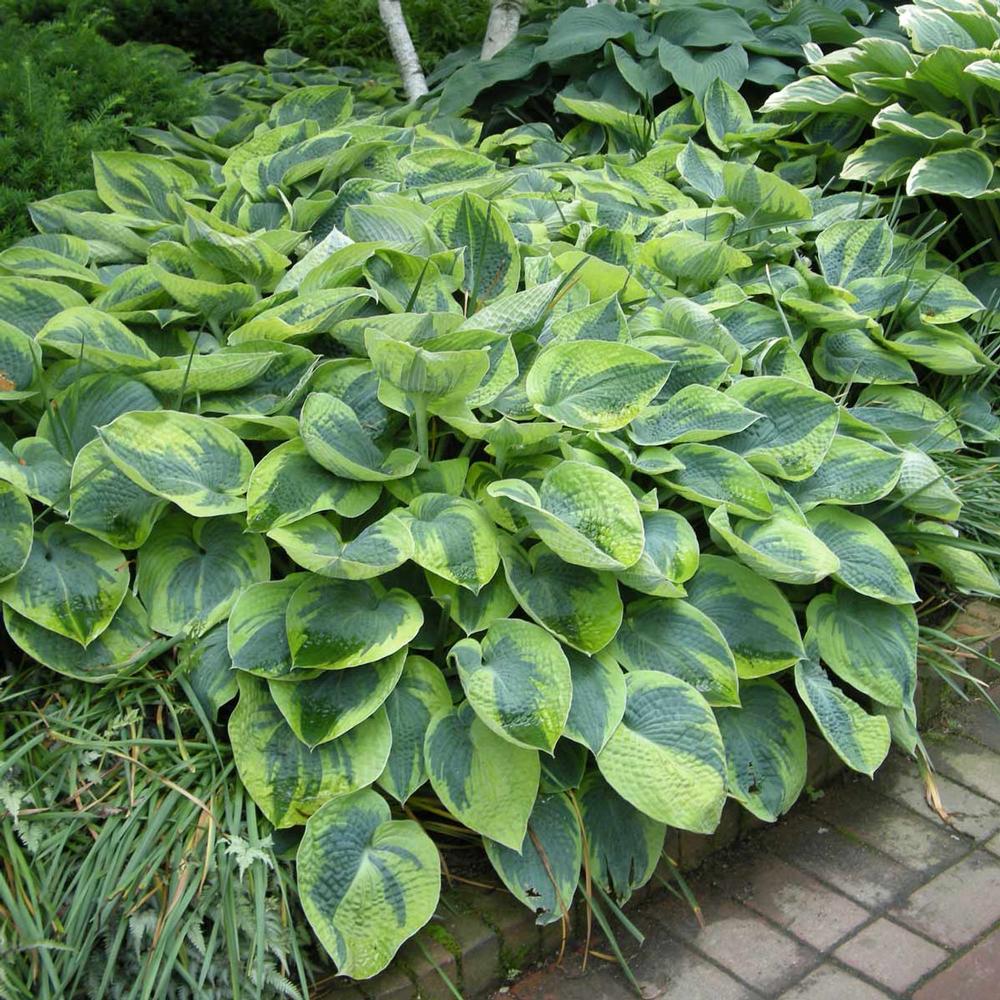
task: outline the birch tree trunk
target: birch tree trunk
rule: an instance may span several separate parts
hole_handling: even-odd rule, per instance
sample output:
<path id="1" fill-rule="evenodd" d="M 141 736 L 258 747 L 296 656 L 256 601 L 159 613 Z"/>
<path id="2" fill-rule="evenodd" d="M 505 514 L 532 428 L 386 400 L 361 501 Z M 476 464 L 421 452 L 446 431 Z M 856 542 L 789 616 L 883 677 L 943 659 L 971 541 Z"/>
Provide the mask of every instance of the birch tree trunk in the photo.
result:
<path id="1" fill-rule="evenodd" d="M 508 44 L 517 35 L 524 0 L 492 0 L 488 21 L 480 57 L 485 61 L 491 58 Z"/>
<path id="2" fill-rule="evenodd" d="M 400 0 L 378 0 L 379 13 L 387 34 L 392 54 L 400 72 L 407 99 L 411 101 L 429 92 L 426 81 L 405 20 Z"/>

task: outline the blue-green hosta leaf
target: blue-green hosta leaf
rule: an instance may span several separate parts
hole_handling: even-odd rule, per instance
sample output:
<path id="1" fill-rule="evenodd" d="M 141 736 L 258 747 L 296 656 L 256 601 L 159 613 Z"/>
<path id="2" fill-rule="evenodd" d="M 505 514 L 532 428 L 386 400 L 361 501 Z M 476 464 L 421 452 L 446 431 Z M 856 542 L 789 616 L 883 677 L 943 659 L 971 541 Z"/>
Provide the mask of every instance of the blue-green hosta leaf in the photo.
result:
<path id="1" fill-rule="evenodd" d="M 479 718 L 468 701 L 458 706 L 436 714 L 427 730 L 424 747 L 428 774 L 433 789 L 450 813 L 467 827 L 514 850 L 520 850 L 526 833 L 528 820 L 538 791 L 540 772 L 538 751 L 516 745 L 497 735 Z"/>
<path id="2" fill-rule="evenodd" d="M 468 635 L 483 631 L 496 620 L 509 617 L 519 604 L 508 586 L 504 574 L 498 573 L 477 593 L 430 573 L 426 573 L 428 584 L 437 601 L 446 609 L 450 618 Z"/>
<path id="3" fill-rule="evenodd" d="M 446 201 L 435 209 L 429 224 L 447 248 L 463 250 L 464 266 L 463 288 L 469 293 L 471 307 L 501 298 L 516 291 L 520 280 L 520 257 L 513 233 L 501 210 L 494 204 L 471 192 L 467 192 Z M 479 328 L 493 328 L 485 324 Z"/>
<path id="4" fill-rule="evenodd" d="M 294 671 L 287 637 L 286 620 L 287 607 L 295 591 L 308 576 L 302 573 L 292 573 L 280 580 L 254 583 L 241 591 L 228 617 L 227 645 L 233 668 L 270 680 L 290 676 Z"/>
<path id="5" fill-rule="evenodd" d="M 107 628 L 85 648 L 76 641 L 45 628 L 17 613 L 9 604 L 3 607 L 4 624 L 12 641 L 32 659 L 67 677 L 86 682 L 104 682 L 127 670 L 153 649 L 155 638 L 150 628 L 145 610 L 135 597 L 127 593 Z"/>
<path id="6" fill-rule="evenodd" d="M 659 671 L 680 678 L 700 693 L 709 704 L 717 706 L 739 705 L 740 699 L 736 662 L 718 626 L 697 608 L 683 600 L 652 598 L 630 603 L 621 628 L 608 651 L 629 671 Z"/>
<path id="7" fill-rule="evenodd" d="M 33 339 L 49 320 L 64 309 L 87 305 L 86 299 L 78 292 L 61 283 L 39 279 L 16 276 L 0 276 L 0 321 L 14 327 Z"/>
<path id="8" fill-rule="evenodd" d="M 778 672 L 797 662 L 804 654 L 801 636 L 792 610 L 786 598 L 775 584 L 735 561 L 715 555 L 703 555 L 697 572 L 687 585 L 688 600 L 718 626 L 735 657 L 739 676 L 751 678 Z"/>
<path id="9" fill-rule="evenodd" d="M 385 713 L 380 711 L 342 737 L 311 750 L 296 737 L 272 699 L 266 681 L 247 674 L 238 673 L 240 699 L 228 722 L 228 732 L 239 777 L 256 804 L 271 823 L 279 829 L 302 824 L 326 802 L 370 785 L 382 771 L 389 753 L 391 736 Z"/>
<path id="10" fill-rule="evenodd" d="M 819 468 L 807 479 L 788 484 L 787 488 L 804 511 L 821 504 L 858 505 L 873 502 L 889 494 L 898 482 L 903 462 L 901 455 L 866 442 L 838 433 L 834 437 L 830 447 Z"/>
<path id="11" fill-rule="evenodd" d="M 404 650 L 400 650 L 385 659 L 350 669 L 324 672 L 313 678 L 300 679 L 290 676 L 268 681 L 271 696 L 296 736 L 311 748 L 338 738 L 369 718 L 378 710 L 393 689 L 400 676 L 406 654 Z"/>
<path id="12" fill-rule="evenodd" d="M 187 640 L 178 646 L 178 667 L 191 689 L 197 702 L 207 717 L 216 723 L 220 709 L 238 696 L 238 682 L 227 647 L 227 629 L 225 623 L 219 623 L 204 634 Z"/>
<path id="13" fill-rule="evenodd" d="M 649 352 L 627 344 L 607 341 L 579 340 L 552 343 L 541 351 L 528 373 L 525 387 L 529 400 L 542 415 L 570 426 L 585 430 L 610 431 L 623 427 L 640 414 L 662 388 L 672 366 Z"/>
<path id="14" fill-rule="evenodd" d="M 408 476 L 415 470 L 420 458 L 417 452 L 399 447 L 386 454 L 381 451 L 359 420 L 353 409 L 342 400 L 328 393 L 314 392 L 307 397 L 300 416 L 300 434 L 310 456 L 322 466 L 336 475 L 353 480 L 376 483 Z"/>
<path id="15" fill-rule="evenodd" d="M 800 518 L 780 513 L 765 521 L 739 519 L 732 523 L 725 508 L 721 507 L 713 511 L 708 520 L 710 528 L 732 551 L 741 562 L 762 577 L 785 583 L 804 585 L 816 583 L 837 571 L 841 561 Z"/>
<path id="16" fill-rule="evenodd" d="M 371 293 L 365 289 L 353 288 L 333 288 L 301 293 L 296 297 L 258 313 L 228 334 L 228 344 L 235 345 L 258 340 L 283 342 L 296 338 L 305 337 L 329 330 L 337 323 L 355 315 L 372 299 Z"/>
<path id="17" fill-rule="evenodd" d="M 32 337 L 10 324 L 0 320 L 0 401 L 27 399 L 37 394 L 36 380 L 42 368 L 41 350 Z"/>
<path id="18" fill-rule="evenodd" d="M 161 359 L 143 340 L 112 316 L 87 305 L 64 310 L 49 320 L 36 337 L 38 343 L 84 361 L 98 368 L 122 372 L 130 370 L 141 371 L 157 367 Z"/>
<path id="19" fill-rule="evenodd" d="M 193 516 L 205 517 L 246 511 L 245 494 L 253 464 L 251 453 L 236 435 L 208 418 L 174 411 L 125 413 L 98 431 L 112 461 L 129 479 L 148 492 L 173 502 Z"/>
<path id="20" fill-rule="evenodd" d="M 679 87 L 701 98 L 715 79 L 721 79 L 734 88 L 739 88 L 745 80 L 749 64 L 747 53 L 743 46 L 735 42 L 722 49 L 690 49 L 662 38 L 659 42 L 658 53 L 660 64 L 673 78 Z M 720 43 L 726 40 L 720 37 Z"/>
<path id="21" fill-rule="evenodd" d="M 684 596 L 683 584 L 696 572 L 700 553 L 697 536 L 688 521 L 677 512 L 666 510 L 643 511 L 642 517 L 644 528 L 644 548 L 639 560 L 629 568 L 618 572 L 618 578 L 627 587 L 651 595 L 670 598 Z"/>
<path id="22" fill-rule="evenodd" d="M 484 723 L 501 737 L 520 746 L 550 752 L 564 729 L 572 696 L 571 672 L 566 656 L 556 640 L 539 626 L 521 620 L 505 619 L 491 624 L 481 643 L 471 637 L 454 644 L 448 655 L 449 662 L 455 666 L 469 702 Z"/>
<path id="23" fill-rule="evenodd" d="M 486 487 L 489 497 L 502 497 L 513 503 L 537 535 L 550 549 L 567 562 L 600 570 L 620 570 L 632 566 L 641 556 L 644 543 L 643 523 L 638 503 L 626 484 L 608 470 L 582 462 L 566 460 L 558 464 L 546 474 L 538 491 L 522 480 L 501 480 Z"/>
<path id="24" fill-rule="evenodd" d="M 71 472 L 69 523 L 118 548 L 131 550 L 139 548 L 147 539 L 156 521 L 167 506 L 167 502 L 137 485 L 114 464 L 102 440 L 95 438 L 84 445 L 77 455 Z"/>
<path id="25" fill-rule="evenodd" d="M 424 750 L 425 736 L 432 720 L 436 715 L 452 710 L 452 698 L 447 683 L 440 669 L 427 658 L 411 655 L 406 657 L 401 675 L 384 703 L 392 735 L 392 746 L 385 769 L 377 781 L 380 787 L 399 802 L 404 803 L 428 778 Z"/>
<path id="26" fill-rule="evenodd" d="M 663 852 L 666 824 L 652 819 L 624 799 L 604 780 L 599 771 L 593 770 L 586 775 L 578 793 L 578 804 L 587 836 L 591 876 L 621 904 L 627 902 L 634 890 L 649 882 Z"/>
<path id="27" fill-rule="evenodd" d="M 755 816 L 767 822 L 774 822 L 792 807 L 804 787 L 807 775 L 807 748 L 805 727 L 795 701 L 776 683 L 766 678 L 741 685 L 741 707 L 717 710 L 716 717 L 725 747 L 728 793 Z"/>
<path id="28" fill-rule="evenodd" d="M 24 566 L 28 559 L 32 545 L 34 530 L 33 512 L 29 500 L 23 492 L 11 484 L 0 480 L 0 582 L 16 575 Z"/>
<path id="29" fill-rule="evenodd" d="M 496 528 L 480 506 L 471 500 L 442 493 L 424 493 L 414 498 L 407 510 L 398 512 L 396 516 L 412 538 L 412 560 L 425 569 L 476 594 L 494 577 L 500 562 Z"/>
<path id="30" fill-rule="evenodd" d="M 408 529 L 398 513 L 390 513 L 362 530 L 352 540 L 344 542 L 340 533 L 332 522 L 321 514 L 313 514 L 282 527 L 275 527 L 267 532 L 268 537 L 279 544 L 294 562 L 311 572 L 330 578 L 356 580 L 377 577 L 394 570 L 413 555 L 413 544 Z"/>
<path id="31" fill-rule="evenodd" d="M 836 403 L 827 395 L 791 379 L 772 376 L 762 376 L 738 381 L 727 391 L 729 396 L 746 407 L 762 414 L 762 418 L 744 430 L 723 440 L 724 446 L 739 453 L 763 473 L 794 481 L 808 478 L 819 468 L 830 446 L 837 427 L 839 415 Z"/>
<path id="32" fill-rule="evenodd" d="M 566 739 L 560 739 L 551 755 L 541 757 L 542 773 L 540 791 L 547 794 L 577 789 L 583 779 L 588 757 L 587 749 L 579 744 Z"/>
<path id="33" fill-rule="evenodd" d="M 157 632 L 173 637 L 190 626 L 207 628 L 226 617 L 240 592 L 251 584 L 268 579 L 270 574 L 270 554 L 262 538 L 245 533 L 241 518 L 229 517 L 196 520 L 173 512 L 159 521 L 139 552 L 137 562 L 137 585 L 140 598 L 149 610 L 150 623 Z"/>
<path id="34" fill-rule="evenodd" d="M 345 518 L 357 517 L 366 512 L 377 500 L 381 491 L 380 484 L 354 481 L 336 476 L 314 461 L 300 439 L 293 439 L 274 448 L 257 465 L 251 474 L 247 490 L 247 524 L 251 531 L 265 531 L 295 522 L 313 513 L 332 509 Z"/>
<path id="35" fill-rule="evenodd" d="M 706 385 L 690 384 L 678 390 L 664 403 L 648 407 L 632 420 L 628 428 L 629 437 L 639 445 L 656 445 L 687 442 L 705 442 L 744 430 L 760 418 L 760 414 L 746 408 L 730 396 Z"/>
<path id="36" fill-rule="evenodd" d="M 590 656 L 568 648 L 565 652 L 569 662 L 572 680 L 572 700 L 564 731 L 564 737 L 588 748 L 595 754 L 599 753 L 621 721 L 625 708 L 626 692 L 624 676 L 618 663 L 605 651 Z"/>
<path id="37" fill-rule="evenodd" d="M 129 566 L 120 550 L 64 524 L 54 522 L 35 538 L 26 561 L 18 573 L 0 585 L 0 601 L 37 625 L 87 646 L 107 628 L 124 599 L 129 586 Z"/>
<path id="38" fill-rule="evenodd" d="M 832 684 L 825 670 L 815 659 L 802 659 L 795 666 L 795 685 L 800 697 L 816 721 L 824 737 L 841 759 L 852 769 L 871 776 L 884 760 L 889 750 L 891 741 L 889 725 L 885 717 L 868 715 L 857 703 Z"/>
<path id="39" fill-rule="evenodd" d="M 715 830 L 725 799 L 725 759 L 721 736 L 710 706 L 689 684 L 669 674 L 653 671 L 635 671 L 626 677 L 627 699 L 623 720 L 596 759 L 600 772 L 616 792 L 650 818 L 686 830 L 706 833 Z"/>
<path id="40" fill-rule="evenodd" d="M 840 678 L 883 704 L 898 708 L 912 706 L 916 683 L 916 666 L 918 631 L 916 614 L 910 605 L 890 605 L 842 588 L 835 588 L 832 593 L 819 595 L 810 602 L 807 612 L 810 635 L 814 635 L 821 658 Z"/>
<path id="41" fill-rule="evenodd" d="M 562 642 L 585 653 L 594 653 L 603 648 L 613 638 L 621 623 L 623 609 L 615 576 L 565 562 L 539 542 L 527 553 L 512 540 L 502 546 L 505 572 L 509 586 L 521 608 L 534 620 Z"/>
<path id="42" fill-rule="evenodd" d="M 764 478 L 749 462 L 726 448 L 704 444 L 683 444 L 671 449 L 671 454 L 684 465 L 682 469 L 668 474 L 664 479 L 670 488 L 685 498 L 697 501 L 711 507 L 725 507 L 737 515 L 761 519 L 769 517 L 774 510 Z"/>
<path id="43" fill-rule="evenodd" d="M 297 852 L 296 865 L 301 902 L 311 926 L 342 975 L 366 980 L 386 967 L 402 944 L 433 917 L 440 893 L 440 860 L 436 845 L 414 820 L 393 820 L 386 801 L 369 789 L 329 802 L 310 818 Z"/>
<path id="44" fill-rule="evenodd" d="M 906 187 L 907 195 L 934 194 L 969 199 L 981 197 L 990 189 L 995 167 L 990 159 L 980 150 L 969 148 L 935 151 L 917 161 L 909 172 Z"/>
<path id="45" fill-rule="evenodd" d="M 410 642 L 423 624 L 423 613 L 416 599 L 399 589 L 387 590 L 378 583 L 361 580 L 333 580 L 315 576 L 307 579 L 294 593 L 287 608 L 288 639 L 294 666 L 332 670 L 362 665 L 387 657 Z"/>
<path id="46" fill-rule="evenodd" d="M 196 191 L 198 185 L 194 176 L 166 157 L 135 152 L 114 151 L 93 154 L 95 187 L 100 198 L 113 212 L 156 221 L 179 221 L 180 216 L 172 195 L 184 200 Z"/>
<path id="47" fill-rule="evenodd" d="M 839 557 L 840 567 L 833 575 L 836 580 L 857 593 L 891 604 L 911 604 L 918 600 L 910 570 L 893 544 L 875 524 L 867 518 L 834 506 L 820 505 L 809 511 L 807 517 L 811 530 Z"/>
<path id="48" fill-rule="evenodd" d="M 567 918 L 579 879 L 583 858 L 582 835 L 576 812 L 564 793 L 539 795 L 532 809 L 524 842 L 519 849 L 512 849 L 487 838 L 484 843 L 487 856 L 500 878 L 515 897 L 536 914 L 536 924 L 544 925 Z"/>
<path id="49" fill-rule="evenodd" d="M 49 441 L 37 437 L 20 439 L 9 449 L 0 443 L 0 481 L 8 482 L 32 498 L 63 512 L 68 505 L 69 499 L 71 465 Z"/>
<path id="50" fill-rule="evenodd" d="M 892 252 L 892 232 L 884 219 L 858 220 L 835 222 L 816 237 L 816 252 L 822 272 L 830 284 L 846 288 L 853 279 L 880 276 L 888 266 Z"/>
<path id="51" fill-rule="evenodd" d="M 907 361 L 885 348 L 876 344 L 868 334 L 860 330 L 824 331 L 812 355 L 812 361 L 816 374 L 827 381 L 840 384 L 862 384 L 866 383 L 885 384 L 915 383 L 918 379 Z M 919 350 L 913 355 L 919 360 Z"/>

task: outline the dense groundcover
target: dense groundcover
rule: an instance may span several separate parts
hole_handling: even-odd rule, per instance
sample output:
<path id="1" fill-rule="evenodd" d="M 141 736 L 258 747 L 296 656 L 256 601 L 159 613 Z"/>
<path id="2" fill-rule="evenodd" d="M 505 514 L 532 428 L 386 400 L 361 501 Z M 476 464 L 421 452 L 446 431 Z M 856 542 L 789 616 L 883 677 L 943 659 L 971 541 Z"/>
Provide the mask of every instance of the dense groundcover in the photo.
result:
<path id="1" fill-rule="evenodd" d="M 613 909 L 653 875 L 668 827 L 711 833 L 728 795 L 765 821 L 783 814 L 804 790 L 808 722 L 856 772 L 872 775 L 894 741 L 914 751 L 919 571 L 966 592 L 998 593 L 988 565 L 955 535 L 962 501 L 942 467 L 960 451 L 984 454 L 996 439 L 990 302 L 976 296 L 937 245 L 943 227 L 877 192 L 816 177 L 837 153 L 788 110 L 757 118 L 734 85 L 713 76 L 657 113 L 564 93 L 553 99 L 562 129 L 526 125 L 483 137 L 476 120 L 395 104 L 386 88 L 314 68 L 288 50 L 270 51 L 264 68 L 239 65 L 209 76 L 210 106 L 190 127 L 139 131 L 139 151 L 95 155 L 94 186 L 33 204 L 37 234 L 0 254 L 0 601 L 14 656 L 95 686 L 164 664 L 181 673 L 201 715 L 222 720 L 240 780 L 275 838 L 294 856 L 299 900 L 313 931 L 343 975 L 372 977 L 436 911 L 442 878 L 438 844 L 476 835 L 500 878 L 544 923 L 562 920 L 580 885 Z"/>

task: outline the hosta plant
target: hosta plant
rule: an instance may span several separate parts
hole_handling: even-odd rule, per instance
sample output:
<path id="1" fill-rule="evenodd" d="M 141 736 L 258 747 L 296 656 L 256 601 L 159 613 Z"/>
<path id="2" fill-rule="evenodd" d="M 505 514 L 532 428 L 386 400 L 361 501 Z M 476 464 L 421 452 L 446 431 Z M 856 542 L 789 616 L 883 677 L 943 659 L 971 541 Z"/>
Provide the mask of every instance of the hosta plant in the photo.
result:
<path id="1" fill-rule="evenodd" d="M 602 122 L 612 152 L 513 165 L 508 141 L 479 142 L 476 122 L 354 106 L 351 88 L 295 77 L 293 54 L 272 53 L 268 74 L 244 67 L 219 75 L 213 109 L 188 130 L 143 133 L 144 151 L 95 156 L 94 186 L 33 205 L 37 234 L 0 258 L 0 401 L 5 413 L 0 461 L 0 596 L 8 638 L 28 659 L 82 682 L 121 676 L 154 656 L 172 656 L 202 706 L 225 721 L 239 777 L 277 837 L 295 849 L 301 908 L 342 974 L 373 976 L 438 907 L 442 848 L 476 837 L 503 883 L 546 923 L 564 918 L 584 871 L 617 904 L 652 876 L 668 827 L 711 833 L 729 796 L 766 821 L 787 811 L 805 784 L 807 723 L 856 771 L 872 775 L 894 739 L 913 749 L 917 635 L 915 567 L 930 563 L 962 589 L 995 594 L 998 585 L 976 554 L 946 544 L 961 504 L 937 462 L 985 433 L 981 414 L 946 410 L 922 389 L 994 370 L 972 333 L 984 305 L 920 243 L 879 218 L 877 198 L 829 193 L 688 140 L 689 101 L 638 148 L 629 147 L 628 117 Z M 715 85 L 697 110 L 722 140 L 745 124 L 734 90 Z"/>

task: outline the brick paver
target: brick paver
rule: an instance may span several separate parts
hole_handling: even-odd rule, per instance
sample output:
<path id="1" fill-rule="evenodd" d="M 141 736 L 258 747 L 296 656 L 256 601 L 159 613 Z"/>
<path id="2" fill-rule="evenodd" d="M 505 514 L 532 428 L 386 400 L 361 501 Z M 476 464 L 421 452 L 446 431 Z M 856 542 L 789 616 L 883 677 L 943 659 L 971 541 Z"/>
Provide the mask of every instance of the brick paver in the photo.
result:
<path id="1" fill-rule="evenodd" d="M 924 785 L 915 763 L 896 754 L 873 781 L 851 777 L 816 801 L 803 803 L 783 822 L 755 833 L 726 856 L 714 858 L 688 881 L 701 906 L 705 926 L 700 928 L 686 904 L 662 893 L 629 915 L 647 939 L 639 949 L 623 929 L 617 934 L 645 1000 L 986 1000 L 1000 999 L 1000 722 L 990 709 L 969 705 L 957 713 L 953 735 L 929 741 L 940 797 L 951 818 L 947 824 L 926 804 Z M 544 968 L 515 983 L 500 1000 L 631 1000 L 636 994 L 616 965 L 593 957 L 584 973 L 579 949 L 559 967 Z M 608 947 L 601 942 L 593 947 L 606 955 Z"/>

